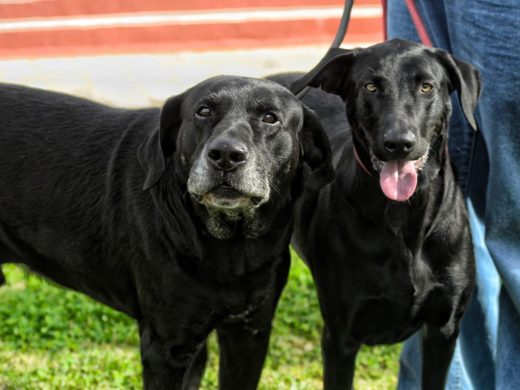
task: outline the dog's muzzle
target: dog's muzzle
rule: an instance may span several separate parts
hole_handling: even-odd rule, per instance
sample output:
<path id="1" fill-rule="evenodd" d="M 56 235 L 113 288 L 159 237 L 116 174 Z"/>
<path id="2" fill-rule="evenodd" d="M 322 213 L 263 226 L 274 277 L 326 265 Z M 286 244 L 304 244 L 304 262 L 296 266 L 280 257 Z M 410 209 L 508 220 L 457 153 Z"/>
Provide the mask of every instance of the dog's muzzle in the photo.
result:
<path id="1" fill-rule="evenodd" d="M 264 198 L 257 196 L 248 196 L 229 186 L 221 186 L 215 188 L 203 195 L 196 196 L 196 199 L 202 204 L 209 208 L 220 209 L 224 211 L 248 210 L 256 208 L 266 201 Z"/>
<path id="2" fill-rule="evenodd" d="M 265 165 L 245 143 L 235 138 L 219 136 L 209 142 L 195 161 L 190 171 L 188 182 L 188 190 L 197 202 L 201 203 L 209 210 L 232 215 L 249 214 L 261 205 L 269 201 L 270 187 L 266 172 Z"/>

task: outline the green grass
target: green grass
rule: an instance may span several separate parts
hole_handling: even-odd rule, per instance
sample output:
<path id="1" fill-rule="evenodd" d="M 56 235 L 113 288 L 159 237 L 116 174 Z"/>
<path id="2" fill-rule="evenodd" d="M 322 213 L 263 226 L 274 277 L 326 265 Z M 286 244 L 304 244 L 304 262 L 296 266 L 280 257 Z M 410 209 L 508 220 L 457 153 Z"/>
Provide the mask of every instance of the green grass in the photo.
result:
<path id="1" fill-rule="evenodd" d="M 39 389 L 141 389 L 141 369 L 139 360 L 137 331 L 135 323 L 124 315 L 102 305 L 80 294 L 60 288 L 13 265 L 3 265 L 8 284 L 0 289 L 0 390 Z M 294 259 L 288 284 L 280 301 L 271 338 L 270 349 L 262 376 L 260 390 L 280 389 L 296 390 L 321 389 L 322 372 L 319 341 L 322 324 L 312 280 L 307 270 L 300 260 Z M 359 389 L 391 389 L 396 387 L 399 346 L 364 348 L 358 356 L 355 387 Z M 210 359 L 203 383 L 202 389 L 216 389 L 218 354 L 214 336 L 210 340 Z"/>

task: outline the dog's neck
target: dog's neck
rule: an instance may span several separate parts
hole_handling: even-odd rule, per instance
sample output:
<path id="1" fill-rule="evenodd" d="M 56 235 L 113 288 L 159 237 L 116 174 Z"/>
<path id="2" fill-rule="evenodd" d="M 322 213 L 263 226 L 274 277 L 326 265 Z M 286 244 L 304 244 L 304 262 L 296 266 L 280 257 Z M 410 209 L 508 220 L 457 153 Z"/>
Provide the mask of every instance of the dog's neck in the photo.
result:
<path id="1" fill-rule="evenodd" d="M 368 152 L 361 142 L 354 133 L 352 136 L 352 151 L 354 158 L 358 165 L 361 169 L 363 171 L 374 179 L 378 180 L 377 176 L 377 172 L 373 169 Z"/>
<path id="2" fill-rule="evenodd" d="M 376 178 L 373 174 L 365 165 L 361 159 L 358 152 L 357 153 L 357 149 L 355 145 L 353 145 L 353 151 L 354 157 L 356 161 L 363 171 L 365 171 L 368 175 L 373 177 L 375 180 Z"/>
<path id="3" fill-rule="evenodd" d="M 184 264 L 183 268 L 189 272 L 195 272 L 199 278 L 205 278 L 209 281 L 226 284 L 243 282 L 252 274 L 261 274 L 269 271 L 273 265 L 281 259 L 281 254 L 289 244 L 292 224 L 292 207 L 288 199 L 284 198 L 271 201 L 277 205 L 268 202 L 257 209 L 254 215 L 237 221 L 221 219 L 218 221 L 206 218 L 211 214 L 199 204 L 191 202 L 193 208 L 192 217 L 198 233 L 197 240 L 200 250 L 198 257 L 190 260 L 189 264 Z M 232 233 L 225 238 L 215 237 L 215 230 L 224 229 L 224 233 Z M 209 223 L 218 223 L 220 226 L 208 226 Z"/>
<path id="4" fill-rule="evenodd" d="M 253 273 L 268 272 L 273 262 L 280 260 L 281 254 L 289 244 L 292 220 L 292 207 L 289 195 L 271 200 L 275 205 L 267 203 L 259 207 L 254 219 L 259 225 L 264 221 L 270 221 L 262 226 L 255 237 L 248 237 L 247 231 L 241 231 L 245 226 L 244 220 L 239 224 L 231 223 L 237 233 L 226 239 L 217 238 L 209 231 L 205 217 L 207 212 L 204 206 L 195 201 L 187 191 L 179 174 L 176 179 L 166 179 L 152 189 L 157 211 L 159 217 L 156 232 L 162 242 L 167 255 L 174 261 L 188 274 L 204 279 L 209 283 L 237 283 Z"/>

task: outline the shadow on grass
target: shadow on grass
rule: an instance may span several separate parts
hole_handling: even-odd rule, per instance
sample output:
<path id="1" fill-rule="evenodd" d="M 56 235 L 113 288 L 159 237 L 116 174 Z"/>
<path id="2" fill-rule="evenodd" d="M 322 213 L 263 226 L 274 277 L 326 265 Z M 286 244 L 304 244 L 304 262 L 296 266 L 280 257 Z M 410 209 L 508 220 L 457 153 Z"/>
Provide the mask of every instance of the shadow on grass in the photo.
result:
<path id="1" fill-rule="evenodd" d="M 0 389 L 136 389 L 141 387 L 141 371 L 138 348 L 138 335 L 136 323 L 126 316 L 92 300 L 85 296 L 56 286 L 13 265 L 3 265 L 8 284 L 0 288 Z M 315 292 L 309 272 L 299 259 L 294 258 L 289 281 L 279 304 L 274 324 L 269 353 L 262 376 L 260 390 L 289 389 L 294 390 L 321 389 L 321 362 L 319 342 L 322 325 Z M 395 389 L 399 346 L 388 347 L 366 348 L 359 354 L 356 375 L 356 387 L 362 389 Z M 210 339 L 210 359 L 203 384 L 203 389 L 215 389 L 217 385 L 217 369 L 218 363 L 216 342 L 213 335 Z"/>

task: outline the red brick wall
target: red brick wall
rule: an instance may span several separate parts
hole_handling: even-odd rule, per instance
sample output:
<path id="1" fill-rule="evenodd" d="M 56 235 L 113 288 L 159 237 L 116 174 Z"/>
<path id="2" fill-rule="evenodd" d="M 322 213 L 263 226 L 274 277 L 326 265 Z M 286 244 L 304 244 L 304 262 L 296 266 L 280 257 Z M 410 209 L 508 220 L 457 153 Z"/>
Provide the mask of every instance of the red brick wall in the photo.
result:
<path id="1" fill-rule="evenodd" d="M 211 50 L 292 45 L 329 44 L 335 35 L 343 5 L 342 0 L 215 0 L 118 0 L 32 0 L 23 2 L 4 0 L 0 5 L 0 57 L 20 57 L 142 52 L 169 52 L 183 50 Z M 367 43 L 382 40 L 382 34 L 380 0 L 356 0 L 346 40 L 347 43 Z"/>

